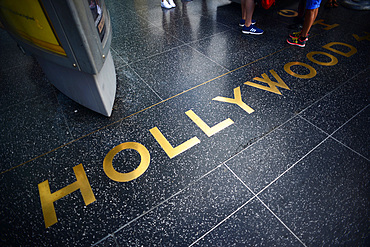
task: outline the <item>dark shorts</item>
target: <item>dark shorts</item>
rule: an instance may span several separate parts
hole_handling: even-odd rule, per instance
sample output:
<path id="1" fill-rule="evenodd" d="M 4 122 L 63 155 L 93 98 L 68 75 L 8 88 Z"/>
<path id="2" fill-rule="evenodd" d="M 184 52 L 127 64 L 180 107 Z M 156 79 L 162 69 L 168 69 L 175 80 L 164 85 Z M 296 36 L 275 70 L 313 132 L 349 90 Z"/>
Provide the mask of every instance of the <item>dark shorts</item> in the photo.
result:
<path id="1" fill-rule="evenodd" d="M 306 9 L 314 9 L 319 8 L 322 0 L 307 0 L 306 3 Z"/>

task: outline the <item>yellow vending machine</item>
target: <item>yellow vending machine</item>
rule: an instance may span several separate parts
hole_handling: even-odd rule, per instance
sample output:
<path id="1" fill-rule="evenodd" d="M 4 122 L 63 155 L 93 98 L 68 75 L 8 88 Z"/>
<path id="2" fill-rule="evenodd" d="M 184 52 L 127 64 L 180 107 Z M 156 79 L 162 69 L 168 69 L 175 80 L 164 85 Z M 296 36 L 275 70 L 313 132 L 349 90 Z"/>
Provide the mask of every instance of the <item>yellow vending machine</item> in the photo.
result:
<path id="1" fill-rule="evenodd" d="M 0 20 L 4 27 L 15 40 L 24 52 L 32 55 L 36 58 L 50 82 L 63 93 L 80 104 L 92 110 L 107 116 L 111 115 L 116 92 L 116 78 L 115 69 L 110 49 L 112 34 L 110 16 L 103 0 L 0 0 Z"/>

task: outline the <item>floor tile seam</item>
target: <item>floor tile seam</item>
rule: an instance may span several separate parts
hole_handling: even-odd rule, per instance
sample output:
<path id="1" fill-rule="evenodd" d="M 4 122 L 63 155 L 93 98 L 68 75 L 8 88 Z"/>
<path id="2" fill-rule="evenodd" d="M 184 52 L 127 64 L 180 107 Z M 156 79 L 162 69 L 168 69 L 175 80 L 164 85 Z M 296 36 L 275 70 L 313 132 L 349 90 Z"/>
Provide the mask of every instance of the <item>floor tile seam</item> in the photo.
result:
<path id="1" fill-rule="evenodd" d="M 109 124 L 95 130 L 89 133 L 79 137 L 78 138 L 71 141 L 53 149 L 49 151 L 39 155 L 31 159 L 20 164 L 10 168 L 4 171 L 0 171 L 0 175 L 4 174 L 33 161 L 44 156 L 54 152 L 64 147 L 72 144 L 78 141 L 96 133 L 102 130 L 119 123 L 124 120 L 141 113 L 162 103 L 166 101 L 166 100 L 159 102 L 141 110 L 125 117 L 117 120 Z"/>
<path id="2" fill-rule="evenodd" d="M 228 166 L 225 164 L 226 167 L 237 179 L 238 180 L 253 194 L 253 198 L 255 198 L 260 201 L 265 208 L 284 226 L 302 245 L 306 247 L 306 246 L 302 240 L 283 222 L 273 211 L 273 210 L 268 207 L 259 197 L 241 178 Z"/>
<path id="3" fill-rule="evenodd" d="M 206 55 L 202 53 L 195 48 L 194 48 L 191 46 L 187 45 L 189 48 L 193 50 L 199 54 L 213 63 L 219 66 L 224 69 L 228 72 L 230 72 L 230 69 L 227 68 L 215 61 Z"/>
<path id="4" fill-rule="evenodd" d="M 328 97 L 332 94 L 334 93 L 341 88 L 346 84 L 348 83 L 355 78 L 366 71 L 370 68 L 370 66 L 367 68 L 366 68 L 362 71 L 353 76 L 347 80 L 338 85 L 338 86 L 331 91 L 327 93 L 315 101 L 313 102 L 304 109 L 299 112 L 298 115 L 300 115 L 317 103 L 324 99 Z"/>
<path id="5" fill-rule="evenodd" d="M 135 11 L 131 9 L 128 10 L 140 18 L 141 20 L 146 22 L 147 24 L 148 22 L 148 29 L 150 29 L 152 27 L 159 29 L 161 29 L 161 27 L 158 23 L 158 25 L 154 24 L 146 19 L 140 14 Z M 172 35 L 165 30 L 163 29 L 164 32 L 168 35 L 182 42 L 182 43 L 186 43 Z M 142 31 L 143 30 L 138 30 L 130 33 L 131 34 L 141 33 Z M 113 38 L 126 36 L 125 34 L 121 34 L 121 35 L 116 36 Z M 140 10 L 139 11 L 145 10 L 144 8 Z"/>
<path id="6" fill-rule="evenodd" d="M 217 33 L 215 33 L 209 36 L 201 38 L 196 40 L 192 40 L 188 42 L 185 42 L 185 44 L 190 46 L 191 44 L 202 41 L 206 39 L 208 39 L 218 35 L 222 34 L 226 32 L 234 31 L 236 30 L 230 29 L 229 30 L 225 30 Z"/>
<path id="7" fill-rule="evenodd" d="M 160 27 L 162 26 L 153 24 L 147 20 L 139 16 L 140 18 L 148 23 L 147 29 L 153 28 L 160 29 L 162 28 Z M 172 35 L 167 31 L 163 29 L 162 29 L 166 35 L 170 36 L 175 39 L 183 43 L 186 43 L 180 39 L 179 39 Z M 127 33 L 122 33 L 124 34 L 118 35 L 113 37 L 113 39 L 117 39 L 118 38 L 127 36 Z M 136 31 L 130 32 L 130 36 L 132 34 L 138 34 L 143 32 L 142 30 L 138 30 Z M 135 60 L 134 62 L 136 62 Z"/>
<path id="8" fill-rule="evenodd" d="M 243 152 L 248 149 L 268 135 L 272 133 L 276 130 L 280 128 L 292 120 L 296 118 L 296 116 L 294 116 L 279 126 L 275 128 L 258 139 L 250 145 L 244 149 L 233 155 L 220 164 L 219 166 L 225 166 L 230 172 L 234 174 L 234 175 L 253 195 L 253 197 L 251 198 L 241 206 L 238 209 L 228 216 L 223 220 L 217 224 L 207 232 L 190 245 L 191 246 L 192 246 L 198 242 L 227 220 L 239 211 L 245 206 L 252 200 L 255 198 L 257 198 L 260 193 L 262 193 L 263 190 L 258 193 L 257 194 L 253 191 L 238 177 L 226 163 L 233 159 Z"/>
<path id="9" fill-rule="evenodd" d="M 55 93 L 55 89 L 54 88 L 50 88 L 52 89 L 49 89 L 45 92 L 40 95 L 24 100 L 20 102 L 18 102 L 9 106 L 7 106 L 3 108 L 0 109 L 0 113 L 4 112 L 8 110 L 13 107 L 26 103 L 31 101 L 36 100 L 39 98 L 43 98 L 46 95 L 50 94 Z M 47 84 L 50 84 L 48 81 Z"/>
<path id="10" fill-rule="evenodd" d="M 111 237 L 112 237 L 117 247 L 119 247 L 119 244 L 118 244 L 116 236 L 113 234 L 109 234 L 103 238 L 95 243 L 94 243 L 90 245 L 91 247 L 96 246 L 99 244 L 103 243 L 105 241 Z"/>
<path id="11" fill-rule="evenodd" d="M 256 192 L 256 196 L 258 196 L 268 189 L 270 187 L 277 181 L 296 166 L 307 157 L 324 143 L 331 137 L 329 136 L 328 136 L 323 139 L 323 140 L 310 150 L 304 155 L 295 162 L 290 166 L 283 172 L 279 175 L 267 185 L 257 193 Z"/>
<path id="12" fill-rule="evenodd" d="M 118 39 L 122 37 L 127 37 L 128 33 L 130 35 L 142 33 L 143 31 L 143 29 L 139 30 L 132 30 L 129 32 L 125 32 L 121 33 L 118 35 L 116 35 L 116 33 L 113 29 L 112 34 L 112 41 Z M 147 29 L 150 29 L 150 25 L 151 25 L 149 22 L 149 26 L 148 24 Z M 146 30 L 145 28 L 144 30 Z"/>
<path id="13" fill-rule="evenodd" d="M 185 44 L 201 41 L 202 40 L 224 32 L 229 31 L 229 30 L 222 31 L 218 33 L 211 35 L 207 37 L 203 38 L 188 42 L 186 42 L 180 39 L 175 36 L 171 35 L 168 31 L 163 29 L 166 34 Z M 215 22 L 219 25 L 221 25 L 225 27 L 226 28 L 231 28 L 229 29 L 236 31 L 229 26 L 225 24 L 215 21 L 211 18 L 202 14 L 193 14 L 191 15 L 202 17 L 202 16 L 210 20 Z M 153 24 L 140 15 L 141 14 L 135 13 L 137 15 L 142 19 L 148 22 L 149 24 L 150 25 L 157 28 L 161 28 L 161 26 L 159 25 Z M 189 18 L 187 17 L 181 17 L 176 20 L 182 19 Z"/>
<path id="14" fill-rule="evenodd" d="M 132 117 L 157 106 L 168 101 L 188 92 L 189 92 L 210 82 L 211 82 L 238 70 L 250 65 L 266 58 L 280 52 L 292 47 L 285 47 L 281 49 L 270 54 L 266 56 L 239 67 L 223 74 L 209 80 L 205 82 L 199 84 L 193 87 L 161 101 L 154 104 L 150 106 L 138 111 L 127 116 L 117 120 L 107 125 L 101 127 L 89 133 L 79 137 L 78 138 L 60 146 L 33 158 L 20 164 L 6 170 L 0 172 L 0 175 L 6 173 L 24 165 L 44 156 L 62 148 L 80 140 L 87 137 L 100 131 L 116 124 L 124 120 Z"/>
<path id="15" fill-rule="evenodd" d="M 280 217 L 274 213 L 272 209 L 265 204 L 257 195 L 256 197 L 263 205 L 277 220 L 292 234 L 303 246 L 307 247 L 307 245 L 293 232 L 294 231 L 290 229 L 287 225 L 281 218 L 280 220 Z"/>
<path id="16" fill-rule="evenodd" d="M 185 191 L 198 182 L 221 167 L 222 167 L 223 163 L 221 163 L 201 176 L 191 182 L 178 191 L 173 194 L 146 211 L 145 211 L 140 215 L 139 215 L 125 224 L 106 236 L 102 239 L 92 245 L 93 246 L 95 246 L 107 239 L 109 236 L 114 235 L 128 226 L 133 223 L 145 216 L 166 203 L 178 195 Z"/>
<path id="17" fill-rule="evenodd" d="M 64 147 L 74 143 L 78 141 L 96 133 L 102 130 L 119 123 L 126 119 L 130 118 L 156 106 L 161 104 L 175 97 L 176 96 L 174 96 L 154 104 L 139 111 L 117 120 L 109 124 L 102 127 L 82 136 L 78 137 L 78 138 L 71 141 L 53 149 L 49 151 L 39 155 L 31 159 L 20 164 L 3 171 L 0 172 L 0 175 L 4 174 L 33 161 L 44 156 L 54 152 Z"/>
<path id="18" fill-rule="evenodd" d="M 370 161 L 370 159 L 369 159 L 360 153 L 353 149 L 348 146 L 342 142 L 332 136 L 332 134 L 330 134 L 323 130 L 321 128 L 314 124 L 310 121 L 302 116 L 298 115 L 301 119 L 305 121 L 320 131 L 332 139 L 345 147 L 351 151 L 355 153 L 368 161 Z"/>
<path id="19" fill-rule="evenodd" d="M 252 200 L 256 197 L 287 229 L 289 231 L 305 246 L 306 246 L 282 220 L 257 196 L 264 191 L 279 179 L 286 173 L 294 167 L 311 153 L 315 150 L 323 143 L 329 139 L 332 135 L 329 135 L 312 149 L 276 178 L 268 185 L 263 189 L 257 193 L 253 191 L 234 173 L 230 167 L 226 165 L 227 162 L 245 150 L 245 149 L 241 151 L 237 154 L 231 157 L 218 166 L 191 183 L 181 190 L 177 192 L 165 200 L 161 202 L 154 207 L 147 211 L 143 214 L 134 219 L 115 231 L 113 234 L 118 232 L 130 224 L 137 220 L 141 218 L 150 212 L 162 205 L 188 188 L 189 188 L 198 181 L 209 174 L 223 165 L 231 172 L 236 176 L 239 181 L 251 192 L 252 192 L 254 196 L 241 206 L 235 211 L 220 222 L 206 233 L 203 235 L 190 245 L 191 247 L 198 242 L 224 222 L 235 214 L 239 211 Z M 280 126 L 286 125 L 285 124 L 295 117 L 293 117 Z M 95 245 L 100 243 L 110 236 L 107 236 L 106 238 L 95 244 Z M 361 110 L 360 112 L 367 108 L 370 105 Z M 247 147 L 246 149 L 252 146 L 252 145 Z M 359 113 L 355 114 L 358 115 Z M 301 116 L 298 117 L 302 118 Z"/>
<path id="20" fill-rule="evenodd" d="M 332 136 L 331 135 L 331 139 L 332 139 L 338 143 L 345 147 L 359 156 L 363 158 L 369 162 L 370 162 L 370 159 L 366 157 L 360 153 L 353 149 L 337 139 Z"/>
<path id="21" fill-rule="evenodd" d="M 296 115 L 304 121 L 311 125 L 318 130 L 327 136 L 330 137 L 330 134 L 319 127 L 307 119 L 303 116 L 300 115 L 300 114 Z"/>
<path id="22" fill-rule="evenodd" d="M 67 119 L 65 115 L 64 109 L 62 107 L 61 109 L 62 115 L 64 122 L 65 123 L 70 134 L 72 140 L 76 138 L 73 134 L 69 125 Z M 58 105 L 61 105 L 59 100 L 57 96 L 57 92 L 55 91 L 54 90 L 54 95 L 57 101 Z"/>
<path id="23" fill-rule="evenodd" d="M 185 45 L 187 44 L 182 41 L 183 44 L 182 44 L 178 46 L 173 47 L 167 50 L 164 50 L 164 51 L 153 54 L 147 57 L 132 61 L 126 63 L 129 65 L 135 64 L 136 63 L 141 62 L 154 57 L 157 56 L 158 56 L 171 51 L 182 47 L 187 46 Z"/>
<path id="24" fill-rule="evenodd" d="M 130 62 L 126 61 L 126 64 L 131 64 L 143 61 L 147 59 L 149 59 L 155 56 L 161 55 L 167 52 L 171 51 L 175 49 L 180 48 L 186 45 L 186 44 L 187 43 L 180 39 L 175 36 L 174 36 L 167 31 L 165 30 L 163 30 L 165 34 L 166 35 L 171 37 L 176 40 L 180 42 L 181 44 L 178 45 L 171 48 L 167 50 L 150 55 L 150 56 L 135 60 L 131 61 Z M 155 25 L 150 23 L 150 25 L 156 28 L 160 29 L 160 27 L 156 26 Z M 118 52 L 117 53 L 118 55 Z"/>
<path id="25" fill-rule="evenodd" d="M 116 67 L 115 68 L 116 71 L 121 68 L 128 65 L 128 64 L 121 56 L 115 49 L 115 48 L 110 47 L 110 48 L 115 54 L 115 55 L 119 57 L 119 58 L 124 64 L 120 66 Z"/>
<path id="26" fill-rule="evenodd" d="M 146 19 L 143 15 L 142 17 L 141 14 L 131 10 L 131 12 L 132 12 L 138 16 L 139 16 L 139 18 L 147 22 L 152 26 L 160 29 L 162 27 L 161 24 L 154 24 Z M 190 17 L 183 17 L 181 16 L 177 18 L 173 21 L 177 21 L 183 19 L 188 18 Z M 192 16 L 202 16 L 202 14 L 196 14 L 192 13 Z M 171 9 L 169 10 L 163 10 L 162 8 L 162 11 L 171 11 Z M 141 11 L 146 10 L 144 9 L 140 9 L 142 10 L 138 10 Z M 166 33 L 167 33 L 167 31 L 163 29 Z M 175 36 L 170 35 L 173 37 Z"/>
<path id="27" fill-rule="evenodd" d="M 143 17 L 138 13 L 136 12 L 140 11 L 144 11 L 145 9 L 146 8 L 142 7 L 139 9 L 135 9 L 130 6 L 129 7 L 127 10 L 136 16 L 137 16 L 142 20 L 150 24 L 150 22 Z M 118 19 L 123 19 L 124 17 L 121 16 L 116 19 L 120 20 Z M 123 7 L 125 7 L 128 5 L 119 4 Z M 140 30 L 136 31 L 134 32 L 140 32 Z"/>
<path id="28" fill-rule="evenodd" d="M 137 217 L 116 230 L 112 233 L 113 235 L 120 231 L 129 225 L 138 220 L 159 207 L 184 191 L 189 188 L 197 182 L 199 181 L 224 165 L 228 168 L 229 167 L 225 164 L 229 161 L 237 156 L 241 153 L 248 149 L 258 142 L 266 136 L 272 133 L 276 130 L 280 128 L 296 117 L 297 116 L 294 116 L 279 126 L 275 128 L 271 131 L 261 137 L 256 141 L 250 145 L 246 148 L 234 155 L 230 157 L 217 166 L 211 170 L 207 172 L 197 179 L 187 185 L 187 186 L 180 190 L 176 192 L 172 195 L 166 199 L 162 201 L 141 215 L 137 216 Z M 252 190 L 252 193 L 256 195 L 251 198 L 234 212 L 233 214 L 227 217 L 221 222 L 217 225 L 220 225 L 233 215 L 238 211 L 241 209 L 257 196 L 259 193 L 255 194 Z M 195 242 L 192 245 L 199 241 L 202 238 L 214 230 L 211 230 L 205 234 L 201 237 Z M 93 245 L 94 246 L 102 242 L 110 236 L 107 236 L 101 240 Z M 217 226 L 213 228 L 213 229 L 217 228 Z M 251 191 L 248 187 L 247 188 Z"/>
<path id="29" fill-rule="evenodd" d="M 263 134 L 253 139 L 255 140 L 249 145 L 243 149 L 236 153 L 231 156 L 225 160 L 222 164 L 225 164 L 238 156 L 244 152 L 248 149 L 249 149 L 256 144 L 268 136 L 273 134 L 276 131 L 280 129 L 290 122 L 297 118 L 296 114 L 281 124 L 277 126 L 270 128 L 272 129 Z M 257 196 L 259 194 L 258 192 Z"/>
<path id="30" fill-rule="evenodd" d="M 137 75 L 135 76 L 138 76 L 143 83 L 157 96 L 162 103 L 163 99 L 163 98 L 145 81 L 147 80 L 145 80 L 137 73 L 135 69 L 130 66 L 130 64 L 126 65 Z"/>
<path id="31" fill-rule="evenodd" d="M 341 129 L 348 123 L 353 119 L 356 117 L 362 112 L 367 109 L 370 105 L 369 103 L 367 106 L 366 106 L 355 114 L 349 119 L 344 123 L 337 129 L 332 133 L 331 133 L 330 137 L 331 137 L 337 132 Z"/>
<path id="32" fill-rule="evenodd" d="M 318 144 L 294 163 L 286 170 L 277 177 L 261 190 L 257 193 L 256 193 L 249 188 L 244 182 L 244 181 L 237 176 L 236 176 L 243 184 L 248 190 L 252 192 L 254 196 L 253 195 L 252 199 L 257 198 L 260 202 L 264 204 L 262 200 L 260 200 L 259 195 L 269 188 L 269 187 L 282 177 L 289 171 L 292 169 L 299 163 L 320 146 L 330 138 L 330 136 L 328 136 L 325 138 Z M 275 216 L 296 238 L 305 246 L 306 246 L 285 224 L 282 220 Z M 225 162 L 224 166 L 225 165 L 233 174 L 237 175 L 232 171 L 232 169 L 228 167 Z M 270 208 L 266 206 L 267 210 L 268 209 L 272 214 L 273 212 Z M 248 204 L 246 202 L 245 205 L 238 209 L 239 210 L 246 205 Z M 202 238 L 204 237 L 203 235 Z M 198 241 L 201 239 L 197 240 Z"/>
<path id="33" fill-rule="evenodd" d="M 236 25 L 229 23 L 231 24 L 225 24 L 216 20 L 213 19 L 213 18 L 203 15 L 201 15 L 207 18 L 211 21 L 215 22 L 218 25 L 220 25 L 224 27 L 230 29 L 228 30 L 233 30 L 235 31 L 241 28 L 238 26 L 238 22 Z M 216 12 L 218 11 L 213 11 Z"/>
<path id="34" fill-rule="evenodd" d="M 209 234 L 215 230 L 217 228 L 224 223 L 241 210 L 253 200 L 257 197 L 255 196 L 253 196 L 250 198 L 235 210 L 219 222 L 192 243 L 188 246 L 191 247 L 193 246 L 203 239 Z"/>

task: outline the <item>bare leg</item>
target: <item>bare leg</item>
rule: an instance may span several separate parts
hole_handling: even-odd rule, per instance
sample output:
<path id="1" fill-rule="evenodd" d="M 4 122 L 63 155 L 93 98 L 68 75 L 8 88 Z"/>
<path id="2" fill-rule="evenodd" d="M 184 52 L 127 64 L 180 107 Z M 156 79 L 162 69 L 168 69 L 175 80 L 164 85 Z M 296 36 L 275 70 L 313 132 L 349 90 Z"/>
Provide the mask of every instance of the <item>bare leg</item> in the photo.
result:
<path id="1" fill-rule="evenodd" d="M 246 22 L 245 21 L 245 26 L 248 27 L 252 24 L 252 18 L 255 6 L 254 0 L 241 0 L 242 14 L 242 20 L 243 18 Z"/>
<path id="2" fill-rule="evenodd" d="M 307 37 L 310 30 L 317 16 L 319 7 L 315 9 L 306 9 L 304 22 L 303 26 L 300 37 Z"/>

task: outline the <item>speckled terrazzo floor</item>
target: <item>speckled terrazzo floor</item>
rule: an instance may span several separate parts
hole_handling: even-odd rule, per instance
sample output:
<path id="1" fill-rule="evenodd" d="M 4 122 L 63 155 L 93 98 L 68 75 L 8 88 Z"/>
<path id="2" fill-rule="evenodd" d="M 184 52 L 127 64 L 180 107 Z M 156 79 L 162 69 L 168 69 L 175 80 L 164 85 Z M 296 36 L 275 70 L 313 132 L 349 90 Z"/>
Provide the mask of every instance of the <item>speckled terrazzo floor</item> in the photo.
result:
<path id="1" fill-rule="evenodd" d="M 370 246 L 369 192 L 370 144 L 369 134 L 370 112 L 370 12 L 350 10 L 343 7 L 332 9 L 321 8 L 305 49 L 289 46 L 286 41 L 297 5 L 294 1 L 280 1 L 270 10 L 256 9 L 254 18 L 265 33 L 259 37 L 242 35 L 239 28 L 240 6 L 227 0 L 210 0 L 176 1 L 176 9 L 161 10 L 159 0 L 106 0 L 113 26 L 112 52 L 117 74 L 117 93 L 112 116 L 107 118 L 78 105 L 55 89 L 45 77 L 40 67 L 32 57 L 23 55 L 5 31 L 0 29 L 0 159 L 0 224 L 0 246 Z M 75 182 L 77 174 L 85 174 L 94 199 L 85 205 L 81 188 L 54 202 L 57 223 L 46 228 L 40 200 L 39 184 L 47 180 L 52 194 Z M 137 179 L 120 182 L 102 167 L 112 149 L 124 143 L 139 143 L 144 147 L 138 151 L 125 148 L 115 154 L 112 164 L 118 175 L 141 170 Z M 149 166 L 143 170 L 144 158 L 149 158 Z M 170 145 L 162 144 L 163 137 Z"/>

